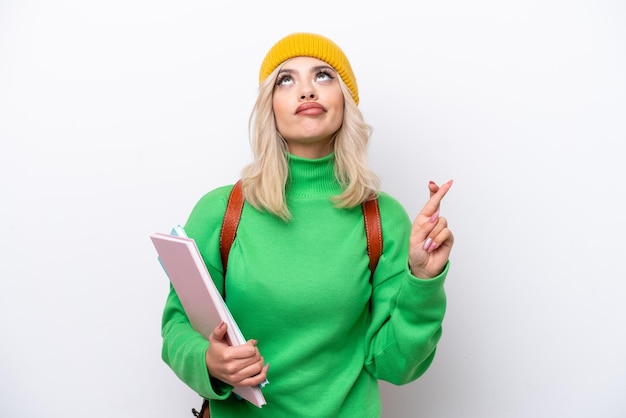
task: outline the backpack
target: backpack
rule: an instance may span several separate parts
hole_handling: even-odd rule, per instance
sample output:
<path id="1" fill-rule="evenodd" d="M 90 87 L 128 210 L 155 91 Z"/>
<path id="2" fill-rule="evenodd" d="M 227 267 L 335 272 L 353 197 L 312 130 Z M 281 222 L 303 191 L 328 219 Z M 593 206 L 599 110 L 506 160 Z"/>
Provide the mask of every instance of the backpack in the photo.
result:
<path id="1" fill-rule="evenodd" d="M 230 249 L 234 241 L 244 205 L 244 199 L 242 189 L 242 180 L 240 179 L 235 184 L 230 193 L 225 213 L 222 224 L 222 229 L 220 235 L 220 252 L 223 269 L 223 275 L 225 278 Z M 367 241 L 367 250 L 369 258 L 370 283 L 383 249 L 383 241 L 379 207 L 378 200 L 374 194 L 370 198 L 361 204 L 364 218 L 364 224 Z M 192 407 L 192 413 L 195 417 L 204 418 L 210 418 L 209 404 L 209 400 L 204 398 L 200 412 Z M 223 295 L 224 301 L 226 297 L 224 285 Z"/>

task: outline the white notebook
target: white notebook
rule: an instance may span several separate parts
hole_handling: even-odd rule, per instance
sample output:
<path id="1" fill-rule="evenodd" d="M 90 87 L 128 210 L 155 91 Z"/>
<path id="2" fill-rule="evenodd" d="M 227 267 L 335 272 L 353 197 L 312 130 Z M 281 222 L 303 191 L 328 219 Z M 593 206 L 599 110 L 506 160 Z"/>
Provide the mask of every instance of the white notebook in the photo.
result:
<path id="1" fill-rule="evenodd" d="M 214 328 L 222 322 L 227 324 L 227 338 L 230 344 L 234 346 L 247 343 L 210 276 L 194 240 L 186 236 L 182 227 L 178 226 L 172 230 L 172 234 L 156 233 L 149 235 L 157 251 L 159 260 L 174 288 L 188 317 L 193 328 L 204 336 L 207 340 Z M 240 397 L 260 407 L 266 403 L 260 386 L 234 387 L 233 392 Z"/>

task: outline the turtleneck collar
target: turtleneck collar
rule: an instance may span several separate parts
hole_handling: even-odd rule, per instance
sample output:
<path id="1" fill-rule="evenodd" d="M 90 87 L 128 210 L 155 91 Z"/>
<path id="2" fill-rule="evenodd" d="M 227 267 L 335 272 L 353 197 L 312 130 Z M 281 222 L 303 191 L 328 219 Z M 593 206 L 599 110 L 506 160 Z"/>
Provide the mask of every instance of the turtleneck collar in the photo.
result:
<path id="1" fill-rule="evenodd" d="M 296 156 L 291 154 L 287 154 L 289 169 L 289 178 L 286 190 L 287 194 L 291 196 L 310 197 L 315 197 L 335 195 L 340 194 L 342 190 L 334 175 L 335 161 L 335 153 L 330 153 L 329 155 L 316 159 L 310 159 Z"/>

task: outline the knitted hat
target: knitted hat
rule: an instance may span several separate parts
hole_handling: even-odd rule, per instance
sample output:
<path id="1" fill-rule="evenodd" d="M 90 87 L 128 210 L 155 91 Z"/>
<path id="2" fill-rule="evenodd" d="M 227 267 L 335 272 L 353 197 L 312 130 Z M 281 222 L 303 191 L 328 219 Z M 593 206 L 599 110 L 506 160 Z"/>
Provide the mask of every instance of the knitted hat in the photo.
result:
<path id="1" fill-rule="evenodd" d="M 325 37 L 321 35 L 310 33 L 293 33 L 278 41 L 268 52 L 263 61 L 260 68 L 259 79 L 260 83 L 264 81 L 281 63 L 290 58 L 306 56 L 316 58 L 326 62 L 335 69 L 349 89 L 355 102 L 358 104 L 359 100 L 357 82 L 349 62 L 346 56 L 337 44 Z"/>

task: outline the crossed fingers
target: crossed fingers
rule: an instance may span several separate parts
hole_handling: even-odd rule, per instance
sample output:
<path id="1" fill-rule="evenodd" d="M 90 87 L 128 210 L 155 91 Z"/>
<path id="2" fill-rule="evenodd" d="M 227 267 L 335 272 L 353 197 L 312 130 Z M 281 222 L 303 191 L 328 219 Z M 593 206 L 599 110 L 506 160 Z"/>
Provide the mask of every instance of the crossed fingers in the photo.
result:
<path id="1" fill-rule="evenodd" d="M 411 237 L 411 247 L 409 255 L 409 262 L 411 270 L 416 277 L 427 278 L 436 276 L 446 264 L 454 239 L 447 222 L 446 218 L 440 216 L 440 206 L 443 198 L 451 188 L 453 182 L 451 180 L 439 186 L 431 181 L 428 186 L 430 197 L 416 218 L 413 227 Z"/>

